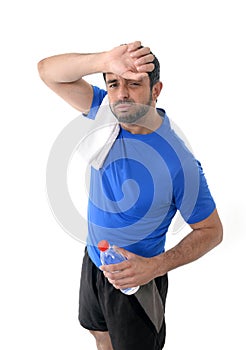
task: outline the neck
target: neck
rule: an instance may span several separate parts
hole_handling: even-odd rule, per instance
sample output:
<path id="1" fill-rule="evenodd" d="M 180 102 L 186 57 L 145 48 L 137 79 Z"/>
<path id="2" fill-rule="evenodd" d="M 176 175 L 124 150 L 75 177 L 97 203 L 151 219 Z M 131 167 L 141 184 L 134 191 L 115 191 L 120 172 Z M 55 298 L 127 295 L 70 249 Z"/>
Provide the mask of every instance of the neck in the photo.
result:
<path id="1" fill-rule="evenodd" d="M 148 113 L 137 121 L 138 122 L 134 124 L 124 123 L 120 123 L 121 127 L 129 132 L 133 134 L 149 134 L 153 132 L 158 129 L 161 125 L 163 120 L 161 116 L 158 113 L 156 109 L 150 113 Z"/>

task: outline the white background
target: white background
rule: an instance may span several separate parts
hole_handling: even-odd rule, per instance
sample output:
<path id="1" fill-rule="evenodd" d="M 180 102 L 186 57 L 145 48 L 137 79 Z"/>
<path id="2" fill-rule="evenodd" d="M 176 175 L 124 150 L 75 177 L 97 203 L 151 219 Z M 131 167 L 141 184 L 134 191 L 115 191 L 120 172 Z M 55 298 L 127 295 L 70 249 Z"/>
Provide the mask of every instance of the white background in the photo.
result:
<path id="1" fill-rule="evenodd" d="M 92 52 L 106 50 L 123 43 L 140 40 L 156 54 L 161 63 L 161 76 L 164 86 L 158 105 L 165 108 L 169 117 L 175 121 L 187 136 L 197 157 L 202 163 L 224 226 L 224 240 L 222 244 L 197 262 L 178 269 L 169 274 L 170 285 L 167 302 L 167 336 L 165 350 L 187 349 L 192 350 L 245 349 L 245 228 L 245 134 L 243 122 L 245 118 L 245 61 L 245 7 L 243 1 L 211 0 L 206 1 L 188 0 L 140 2 L 127 0 L 120 2 L 113 1 L 45 0 L 41 2 L 24 0 L 3 2 L 0 11 L 1 40 L 0 71 L 1 95 L 1 183 L 1 229 L 0 262 L 1 275 L 0 302 L 1 334 L 0 349 L 43 349 L 96 349 L 93 338 L 79 326 L 77 318 L 79 279 L 84 246 L 64 232 L 53 216 L 48 204 L 45 187 L 45 175 L 48 156 L 53 143 L 60 132 L 69 122 L 78 116 L 78 112 L 68 105 L 47 88 L 39 78 L 36 66 L 38 61 L 50 55 L 68 52 Z M 170 234 L 168 238 L 167 246 L 175 244 L 182 236 Z M 101 78 L 92 76 L 90 82 L 102 84 Z"/>

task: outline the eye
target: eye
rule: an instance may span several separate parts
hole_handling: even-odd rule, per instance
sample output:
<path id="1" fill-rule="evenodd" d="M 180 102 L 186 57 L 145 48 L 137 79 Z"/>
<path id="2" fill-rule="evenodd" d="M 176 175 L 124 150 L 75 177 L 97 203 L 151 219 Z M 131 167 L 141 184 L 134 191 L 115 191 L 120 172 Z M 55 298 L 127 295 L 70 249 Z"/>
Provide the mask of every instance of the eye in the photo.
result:
<path id="1" fill-rule="evenodd" d="M 110 89 L 115 88 L 119 85 L 116 83 L 110 83 L 108 86 Z"/>
<path id="2" fill-rule="evenodd" d="M 117 88 L 116 87 L 120 84 L 116 81 L 112 81 L 112 82 L 108 84 L 108 88 L 111 89 Z"/>
<path id="3" fill-rule="evenodd" d="M 136 86 L 140 86 L 140 83 L 135 81 L 134 82 L 130 82 L 129 85 L 135 87 Z"/>

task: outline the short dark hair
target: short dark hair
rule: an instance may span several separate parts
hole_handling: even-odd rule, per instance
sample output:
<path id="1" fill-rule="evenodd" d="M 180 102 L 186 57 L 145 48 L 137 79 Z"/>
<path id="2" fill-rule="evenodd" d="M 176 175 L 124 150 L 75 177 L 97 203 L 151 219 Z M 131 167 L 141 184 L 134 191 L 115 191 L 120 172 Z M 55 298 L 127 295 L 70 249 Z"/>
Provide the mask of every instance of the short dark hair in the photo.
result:
<path id="1" fill-rule="evenodd" d="M 153 86 L 159 81 L 160 81 L 160 65 L 159 61 L 156 57 L 155 55 L 154 57 L 154 61 L 151 63 L 153 63 L 155 67 L 153 71 L 149 72 L 148 73 L 150 81 L 150 88 L 152 91 Z"/>
<path id="2" fill-rule="evenodd" d="M 160 82 L 160 64 L 155 55 L 154 57 L 154 61 L 151 63 L 153 63 L 155 67 L 153 71 L 149 72 L 148 71 L 148 75 L 150 80 L 150 87 L 151 91 L 153 87 L 159 80 Z M 103 76 L 105 82 L 106 80 L 106 73 L 103 73 Z M 152 52 L 151 53 L 152 55 Z"/>

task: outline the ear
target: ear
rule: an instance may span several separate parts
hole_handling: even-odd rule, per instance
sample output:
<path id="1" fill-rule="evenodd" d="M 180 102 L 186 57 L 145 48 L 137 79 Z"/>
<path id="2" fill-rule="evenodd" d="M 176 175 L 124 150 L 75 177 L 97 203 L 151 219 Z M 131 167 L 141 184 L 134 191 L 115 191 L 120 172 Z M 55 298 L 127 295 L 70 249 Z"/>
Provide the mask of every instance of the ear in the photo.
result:
<path id="1" fill-rule="evenodd" d="M 162 82 L 158 81 L 160 82 L 158 82 L 153 86 L 152 91 L 152 95 L 153 101 L 156 101 L 159 96 L 163 86 Z"/>

